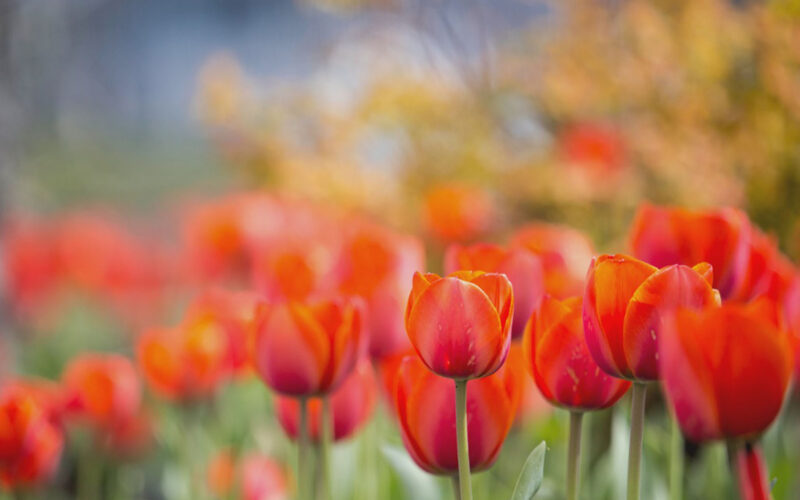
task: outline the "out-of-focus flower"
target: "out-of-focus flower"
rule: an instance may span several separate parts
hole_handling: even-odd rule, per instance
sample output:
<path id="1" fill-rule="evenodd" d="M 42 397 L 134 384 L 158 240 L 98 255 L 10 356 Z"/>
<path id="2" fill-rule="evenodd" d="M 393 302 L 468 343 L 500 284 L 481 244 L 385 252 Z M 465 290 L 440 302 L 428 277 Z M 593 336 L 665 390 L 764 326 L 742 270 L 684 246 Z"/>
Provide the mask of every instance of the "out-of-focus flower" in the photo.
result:
<path id="1" fill-rule="evenodd" d="M 481 243 L 469 246 L 451 245 L 445 255 L 445 273 L 452 273 L 459 270 L 472 270 L 504 274 L 508 277 L 513 287 L 514 309 L 512 328 L 512 338 L 520 338 L 525 328 L 525 324 L 533 311 L 538 307 L 545 292 L 545 288 L 542 265 L 538 257 L 523 249 L 519 248 L 505 249 L 497 245 Z"/>
<path id="2" fill-rule="evenodd" d="M 426 193 L 423 209 L 423 218 L 427 229 L 438 239 L 445 242 L 458 242 L 467 241 L 478 237 L 487 230 L 493 216 L 493 205 L 487 193 L 481 189 L 460 185 L 451 184 L 437 186 Z"/>
<path id="3" fill-rule="evenodd" d="M 590 240 L 581 232 L 566 226 L 538 223 L 532 223 L 524 226 L 515 232 L 511 241 L 512 246 L 524 248 L 540 257 L 543 266 L 545 275 L 545 286 L 547 293 L 557 298 L 565 298 L 582 293 L 583 289 L 583 282 L 594 252 L 593 246 Z"/>
<path id="4" fill-rule="evenodd" d="M 5 380 L 2 385 L 2 392 L 21 392 L 33 398 L 37 405 L 50 421 L 60 427 L 70 402 L 70 396 L 64 389 L 61 383 L 41 378 L 33 377 L 27 377 L 23 378 L 13 378 Z"/>
<path id="5" fill-rule="evenodd" d="M 367 422 L 373 411 L 377 395 L 377 386 L 370 361 L 362 360 L 354 371 L 342 384 L 338 389 L 329 396 L 333 425 L 333 437 L 334 441 L 345 439 L 354 434 L 361 426 Z M 298 399 L 285 396 L 278 396 L 276 404 L 276 411 L 279 422 L 284 430 L 292 439 L 296 439 L 298 433 L 300 404 Z M 309 436 L 312 441 L 318 441 L 320 437 L 321 402 L 318 398 L 308 400 L 309 421 L 308 426 Z"/>
<path id="6" fill-rule="evenodd" d="M 786 323 L 786 327 L 791 335 L 792 344 L 794 348 L 795 370 L 795 380 L 800 380 L 800 274 L 797 274 L 791 283 L 785 295 L 783 305 L 783 313 Z"/>
<path id="7" fill-rule="evenodd" d="M 455 387 L 451 380 L 439 376 L 429 371 L 417 356 L 407 356 L 400 365 L 395 386 L 395 397 L 398 419 L 404 444 L 410 455 L 421 468 L 433 474 L 450 475 L 457 472 L 458 466 L 455 422 Z M 493 375 L 470 381 L 467 393 L 467 429 L 470 465 L 473 471 L 485 470 L 494 463 L 515 417 L 520 396 L 520 384 L 516 373 L 504 367 Z"/>
<path id="8" fill-rule="evenodd" d="M 747 266 L 743 277 L 730 299 L 742 301 L 751 301 L 764 296 L 778 302 L 782 301 L 790 286 L 795 275 L 796 269 L 789 259 L 780 251 L 775 240 L 754 227 L 751 227 Z"/>
<path id="9" fill-rule="evenodd" d="M 765 317 L 764 310 L 756 305 L 727 304 L 697 311 L 682 309 L 667 317 L 659 348 L 662 366 L 662 379 L 667 399 L 685 435 L 696 442 L 716 439 L 757 437 L 770 425 L 780 411 L 791 376 L 793 358 L 788 335 L 777 328 L 771 318 Z"/>
<path id="10" fill-rule="evenodd" d="M 146 410 L 141 410 L 140 412 L 122 421 L 117 422 L 102 435 L 101 446 L 108 453 L 118 458 L 135 459 L 142 457 L 154 446 L 155 426 L 154 416 Z"/>
<path id="11" fill-rule="evenodd" d="M 260 305 L 257 312 L 253 365 L 263 381 L 276 392 L 289 396 L 316 396 L 326 394 L 336 389 L 352 371 L 366 347 L 366 336 L 363 323 L 363 304 L 361 300 L 340 298 L 307 303 L 293 302 Z"/>
<path id="12" fill-rule="evenodd" d="M 540 308 L 532 315 L 525 331 L 523 346 L 527 367 L 545 398 L 554 404 L 575 411 L 589 411 L 609 407 L 618 401 L 630 387 L 630 382 L 609 375 L 602 371 L 590 354 L 584 334 L 582 316 L 582 297 L 575 297 L 561 301 L 547 296 Z"/>
<path id="13" fill-rule="evenodd" d="M 701 308 L 719 303 L 719 296 L 711 286 L 713 272 L 709 264 L 701 263 L 692 268 L 681 265 L 672 265 L 659 269 L 637 259 L 622 255 L 602 255 L 593 261 L 588 274 L 583 305 L 583 318 L 586 341 L 590 352 L 600 368 L 612 376 L 630 379 L 651 381 L 659 378 L 658 338 L 662 331 L 663 316 L 678 307 Z"/>
<path id="14" fill-rule="evenodd" d="M 122 355 L 89 353 L 78 356 L 69 362 L 62 377 L 62 383 L 68 394 L 70 413 L 79 419 L 84 420 L 102 430 L 110 429 L 132 418 L 141 410 L 141 385 L 133 363 Z"/>
<path id="15" fill-rule="evenodd" d="M 216 454 L 208 465 L 207 474 L 208 488 L 217 498 L 226 498 L 231 496 L 236 492 L 244 500 L 285 500 L 289 498 L 289 486 L 286 471 L 274 460 L 262 454 L 256 453 L 250 453 L 238 459 L 228 450 L 223 450 Z"/>
<path id="16" fill-rule="evenodd" d="M 674 264 L 693 266 L 705 261 L 713 267 L 714 278 L 713 287 L 719 290 L 723 299 L 734 297 L 746 276 L 750 251 L 751 228 L 747 216 L 739 210 L 728 208 L 709 210 L 691 210 L 673 207 L 661 207 L 645 204 L 639 207 L 630 230 L 629 241 L 634 256 L 658 267 Z"/>
<path id="17" fill-rule="evenodd" d="M 50 419 L 31 394 L 19 387 L 6 387 L 0 391 L 0 483 L 7 489 L 14 489 L 29 486 L 47 481 L 54 473 L 57 468 L 63 446 L 63 433 Z"/>
<path id="18" fill-rule="evenodd" d="M 227 496 L 232 492 L 235 485 L 236 477 L 236 467 L 235 458 L 230 450 L 222 450 L 214 455 L 208 464 L 206 476 L 209 490 L 213 494 L 219 498 L 223 498 Z"/>
<path id="19" fill-rule="evenodd" d="M 244 274 L 246 251 L 239 216 L 239 206 L 238 199 L 224 199 L 192 206 L 184 212 L 182 224 L 182 233 L 189 272 L 203 281 L 218 279 L 232 275 Z"/>
<path id="20" fill-rule="evenodd" d="M 551 413 L 553 408 L 552 404 L 545 399 L 532 378 L 529 374 L 529 370 L 527 369 L 522 340 L 520 339 L 512 342 L 504 368 L 512 372 L 520 385 L 520 399 L 515 420 L 515 425 L 519 425 L 545 417 Z"/>
<path id="21" fill-rule="evenodd" d="M 627 162 L 625 145 L 620 134 L 609 126 L 588 122 L 574 125 L 566 128 L 559 137 L 559 149 L 566 163 L 584 168 L 597 175 L 607 175 L 616 173 Z"/>
<path id="22" fill-rule="evenodd" d="M 427 274 L 415 273 L 405 315 L 406 329 L 412 344 L 424 363 L 436 374 L 455 379 L 467 379 L 483 377 L 496 371 L 505 361 L 511 343 L 511 325 L 514 313 L 514 303 L 511 283 L 504 274 L 460 271 L 443 277 L 431 273 Z"/>
<path id="23" fill-rule="evenodd" d="M 346 233 L 334 271 L 339 290 L 344 294 L 360 296 L 365 300 L 367 307 L 366 325 L 369 335 L 369 352 L 371 357 L 378 358 L 404 351 L 410 347 L 403 321 L 405 302 L 411 287 L 411 274 L 424 267 L 424 249 L 420 241 L 413 237 L 398 234 L 380 226 L 356 221 L 351 230 Z"/>
<path id="24" fill-rule="evenodd" d="M 305 300 L 317 290 L 319 279 L 319 272 L 312 263 L 312 258 L 308 253 L 308 247 L 293 249 L 285 244 L 279 247 L 267 248 L 254 254 L 253 259 L 253 281 L 256 289 L 269 301 L 290 300 L 300 301 Z"/>

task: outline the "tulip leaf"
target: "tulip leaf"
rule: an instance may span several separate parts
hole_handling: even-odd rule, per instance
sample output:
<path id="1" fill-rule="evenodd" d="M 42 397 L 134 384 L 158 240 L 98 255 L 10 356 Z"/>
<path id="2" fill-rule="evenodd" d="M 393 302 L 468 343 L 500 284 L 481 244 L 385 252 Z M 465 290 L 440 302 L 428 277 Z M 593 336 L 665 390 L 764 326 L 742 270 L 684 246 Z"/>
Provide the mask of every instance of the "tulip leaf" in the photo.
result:
<path id="1" fill-rule="evenodd" d="M 405 491 L 406 498 L 413 499 L 437 499 L 441 498 L 441 490 L 435 477 L 428 474 L 418 467 L 402 447 L 385 444 L 381 447 L 381 451 L 396 475 L 399 479 Z"/>
<path id="2" fill-rule="evenodd" d="M 533 499 L 539 490 L 542 483 L 546 448 L 546 443 L 542 442 L 530 453 L 523 466 L 512 495 L 511 500 L 529 500 Z"/>

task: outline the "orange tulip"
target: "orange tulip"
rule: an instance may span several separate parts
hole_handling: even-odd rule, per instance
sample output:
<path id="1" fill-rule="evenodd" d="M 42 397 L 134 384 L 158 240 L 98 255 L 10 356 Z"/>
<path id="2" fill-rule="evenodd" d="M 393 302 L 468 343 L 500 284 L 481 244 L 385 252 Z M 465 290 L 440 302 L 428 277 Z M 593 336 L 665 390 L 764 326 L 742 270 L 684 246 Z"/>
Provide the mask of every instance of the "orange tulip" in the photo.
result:
<path id="1" fill-rule="evenodd" d="M 508 353 L 511 339 L 510 331 L 514 310 L 512 286 L 507 277 L 501 274 L 463 271 L 443 277 L 433 274 L 415 273 L 405 315 L 406 329 L 412 344 L 423 361 L 433 372 L 445 377 L 460 379 L 479 378 L 495 372 L 503 363 Z"/>
<path id="2" fill-rule="evenodd" d="M 337 299 L 306 303 L 292 302 L 261 305 L 257 312 L 254 352 L 254 367 L 262 379 L 270 388 L 283 395 L 299 397 L 323 395 L 337 389 L 352 371 L 366 347 L 366 337 L 363 326 L 363 306 L 360 300 Z"/>
<path id="3" fill-rule="evenodd" d="M 585 122 L 576 124 L 566 128 L 559 138 L 560 153 L 567 162 L 588 169 L 598 175 L 606 176 L 614 173 L 626 164 L 626 150 L 621 135 L 611 127 L 603 124 Z"/>
<path id="4" fill-rule="evenodd" d="M 583 318 L 586 341 L 590 352 L 601 369 L 615 377 L 645 381 L 657 380 L 659 376 L 658 338 L 661 333 L 663 316 L 676 307 L 700 308 L 719 303 L 719 297 L 711 287 L 712 269 L 706 264 L 699 264 L 693 268 L 680 265 L 674 265 L 659 269 L 639 260 L 623 255 L 602 255 L 593 262 L 588 274 L 583 307 Z"/>
<path id="5" fill-rule="evenodd" d="M 207 474 L 208 485 L 210 490 L 216 497 L 223 498 L 232 496 L 234 492 L 239 492 L 238 498 L 245 500 L 287 500 L 289 496 L 288 481 L 284 469 L 269 457 L 255 453 L 250 453 L 238 459 L 229 450 L 223 450 L 216 455 L 209 464 Z"/>
<path id="6" fill-rule="evenodd" d="M 630 387 L 631 383 L 611 376 L 601 370 L 590 354 L 583 331 L 582 312 L 582 297 L 575 297 L 562 301 L 546 296 L 539 310 L 534 312 L 527 325 L 523 340 L 523 347 L 527 366 L 544 397 L 552 403 L 573 411 L 589 411 L 609 407 L 618 401 Z"/>
<path id="7" fill-rule="evenodd" d="M 377 387 L 371 364 L 367 360 L 362 360 L 354 371 L 330 397 L 333 431 L 333 440 L 338 441 L 348 438 L 367 422 L 374 409 L 377 392 Z M 300 403 L 296 398 L 278 396 L 276 403 L 276 411 L 279 423 L 289 437 L 296 440 L 298 434 Z M 320 399 L 315 398 L 308 401 L 309 420 L 308 427 L 310 440 L 315 443 L 320 440 L 321 432 L 320 424 L 322 407 Z"/>
<path id="8" fill-rule="evenodd" d="M 708 262 L 714 269 L 714 287 L 719 290 L 723 299 L 733 296 L 745 277 L 749 256 L 750 225 L 747 216 L 739 210 L 728 208 L 703 211 L 669 207 L 658 207 L 643 203 L 639 209 L 632 224 L 629 237 L 631 248 L 634 256 L 658 267 L 674 264 L 693 266 L 702 262 Z"/>
<path id="9" fill-rule="evenodd" d="M 718 308 L 711 308 L 700 311 L 678 310 L 665 323 L 665 331 L 660 337 L 660 348 L 663 384 L 668 401 L 683 431 L 691 440 L 698 441 L 741 437 L 752 438 L 762 433 L 779 414 L 791 376 L 792 368 L 792 354 L 788 336 L 776 327 L 773 320 L 765 315 L 763 307 L 725 304 Z"/>
<path id="10" fill-rule="evenodd" d="M 458 471 L 455 402 L 455 388 L 453 382 L 429 371 L 417 356 L 407 356 L 400 365 L 395 386 L 395 403 L 404 445 L 415 462 L 423 469 L 433 474 L 452 475 Z M 515 417 L 520 395 L 520 384 L 513 372 L 504 368 L 495 374 L 470 382 L 467 397 L 467 430 L 470 468 L 474 471 L 483 470 L 491 466 L 497 457 Z"/>
<path id="11" fill-rule="evenodd" d="M 75 416 L 90 423 L 100 429 L 109 429 L 132 418 L 140 411 L 141 401 L 141 389 L 140 382 L 132 362 L 123 356 L 111 354 L 84 354 L 71 360 L 65 369 L 62 380 L 71 401 L 70 408 Z"/>
<path id="12" fill-rule="evenodd" d="M 466 247 L 455 244 L 448 248 L 445 257 L 445 270 L 447 274 L 460 270 L 476 270 L 495 273 L 505 274 L 512 284 L 514 300 L 514 313 L 512 325 L 512 337 L 517 338 L 521 336 L 527 320 L 540 303 L 544 294 L 544 280 L 542 266 L 539 258 L 524 249 L 505 249 L 497 245 L 485 244 L 476 244 Z"/>
<path id="13" fill-rule="evenodd" d="M 437 186 L 426 193 L 423 209 L 423 219 L 428 230 L 437 238 L 445 242 L 465 241 L 475 238 L 486 231 L 493 216 L 493 209 L 491 201 L 486 192 L 480 189 L 454 184 Z"/>
<path id="14" fill-rule="evenodd" d="M 594 251 L 592 243 L 584 234 L 570 227 L 541 223 L 527 224 L 514 233 L 511 242 L 511 246 L 523 248 L 537 255 L 540 259 L 544 270 L 545 288 L 548 293 L 557 298 L 565 298 L 579 294 L 583 292 L 583 283 L 587 269 L 591 261 Z"/>
<path id="15" fill-rule="evenodd" d="M 730 299 L 742 301 L 751 301 L 761 297 L 767 297 L 776 301 L 782 301 L 790 286 L 796 272 L 794 265 L 789 260 L 778 248 L 776 241 L 756 228 L 752 227 L 748 246 L 749 248 L 747 264 L 743 277 Z"/>
<path id="16" fill-rule="evenodd" d="M 63 436 L 61 430 L 53 424 L 32 395 L 17 387 L 5 387 L 0 394 L 0 483 L 7 489 L 16 489 L 47 481 L 54 473 L 57 468 L 63 446 Z"/>
<path id="17" fill-rule="evenodd" d="M 520 385 L 520 399 L 515 419 L 515 425 L 523 425 L 527 422 L 541 419 L 551 414 L 553 409 L 552 404 L 544 397 L 531 376 L 529 375 L 526 362 L 521 339 L 512 342 L 507 359 L 504 365 L 504 369 L 510 370 Z"/>

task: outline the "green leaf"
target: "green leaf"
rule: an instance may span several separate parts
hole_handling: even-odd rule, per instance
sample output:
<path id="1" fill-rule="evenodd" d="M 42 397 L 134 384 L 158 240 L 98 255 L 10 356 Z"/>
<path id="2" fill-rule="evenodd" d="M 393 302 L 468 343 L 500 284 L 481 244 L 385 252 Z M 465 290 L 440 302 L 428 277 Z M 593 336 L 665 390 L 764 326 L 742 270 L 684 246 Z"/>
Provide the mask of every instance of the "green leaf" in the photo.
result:
<path id="1" fill-rule="evenodd" d="M 524 464 L 512 495 L 511 500 L 529 500 L 533 499 L 539 490 L 543 479 L 543 473 L 546 449 L 546 443 L 542 442 L 530 453 Z"/>
<path id="2" fill-rule="evenodd" d="M 418 467 L 402 447 L 390 445 L 383 445 L 380 450 L 384 456 L 402 484 L 406 494 L 406 498 L 413 499 L 441 499 L 441 492 L 436 478 L 428 474 Z"/>

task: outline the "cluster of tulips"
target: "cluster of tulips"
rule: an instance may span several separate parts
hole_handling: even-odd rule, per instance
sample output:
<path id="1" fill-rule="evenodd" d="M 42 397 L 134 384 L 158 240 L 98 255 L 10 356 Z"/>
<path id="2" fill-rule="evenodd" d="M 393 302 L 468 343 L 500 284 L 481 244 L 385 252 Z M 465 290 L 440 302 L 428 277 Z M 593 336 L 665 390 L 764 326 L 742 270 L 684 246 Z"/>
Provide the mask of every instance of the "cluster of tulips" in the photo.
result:
<path id="1" fill-rule="evenodd" d="M 800 285 L 794 265 L 738 209 L 698 211 L 642 205 L 630 229 L 628 254 L 596 255 L 588 239 L 573 229 L 536 222 L 517 230 L 506 245 L 454 242 L 445 250 L 443 276 L 425 272 L 422 242 L 359 217 L 250 193 L 196 206 L 184 213 L 182 249 L 196 292 L 177 324 L 146 327 L 133 338 L 133 359 L 117 354 L 86 353 L 70 361 L 59 382 L 17 377 L 5 379 L 0 390 L 0 482 L 12 491 L 44 483 L 55 473 L 69 428 L 90 429 L 93 447 L 127 456 L 145 453 L 157 422 L 143 395 L 141 379 L 159 399 L 186 409 L 215 398 L 231 381 L 257 376 L 275 395 L 274 412 L 281 429 L 298 444 L 294 483 L 281 465 L 259 451 L 243 455 L 222 449 L 206 470 L 209 491 L 221 497 L 238 494 L 247 500 L 287 498 L 293 491 L 303 500 L 332 494 L 331 444 L 354 435 L 369 419 L 381 399 L 394 420 L 409 456 L 426 472 L 453 478 L 454 492 L 460 500 L 472 499 L 471 473 L 492 467 L 513 425 L 534 395 L 570 412 L 565 494 L 571 500 L 579 497 L 582 415 L 613 406 L 630 390 L 632 394 L 627 498 L 639 499 L 646 393 L 660 387 L 670 408 L 676 441 L 726 441 L 743 500 L 771 498 L 759 438 L 780 413 L 793 374 L 800 330 Z M 23 280 L 27 312 L 32 286 L 50 277 L 33 255 L 18 251 L 6 264 L 11 276 L 40 276 L 40 281 Z M 670 470 L 673 498 L 681 498 L 681 447 Z M 524 469 L 516 488 L 534 496 L 538 487 Z"/>

